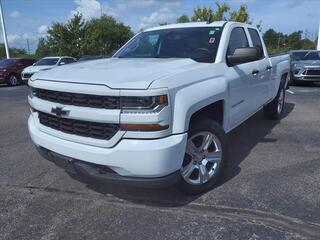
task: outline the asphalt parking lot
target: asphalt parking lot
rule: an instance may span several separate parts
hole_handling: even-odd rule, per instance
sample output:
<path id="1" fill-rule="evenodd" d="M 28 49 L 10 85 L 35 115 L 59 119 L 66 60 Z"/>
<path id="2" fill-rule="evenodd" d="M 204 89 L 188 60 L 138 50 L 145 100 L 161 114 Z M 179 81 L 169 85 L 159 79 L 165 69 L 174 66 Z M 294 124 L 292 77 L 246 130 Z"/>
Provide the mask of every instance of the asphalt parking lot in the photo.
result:
<path id="1" fill-rule="evenodd" d="M 228 135 L 230 145 L 229 160 L 224 176 L 216 187 L 209 192 L 200 196 L 185 196 L 173 187 L 168 189 L 136 189 L 96 183 L 68 175 L 65 171 L 42 159 L 33 147 L 27 131 L 27 119 L 29 112 L 27 101 L 27 88 L 23 86 L 12 88 L 0 85 L 0 239 L 246 239 L 250 240 L 263 239 L 320 239 L 320 85 L 310 85 L 291 87 L 292 94 L 287 92 L 287 100 L 284 117 L 280 122 L 264 120 L 262 112 L 258 113 L 245 123 Z"/>

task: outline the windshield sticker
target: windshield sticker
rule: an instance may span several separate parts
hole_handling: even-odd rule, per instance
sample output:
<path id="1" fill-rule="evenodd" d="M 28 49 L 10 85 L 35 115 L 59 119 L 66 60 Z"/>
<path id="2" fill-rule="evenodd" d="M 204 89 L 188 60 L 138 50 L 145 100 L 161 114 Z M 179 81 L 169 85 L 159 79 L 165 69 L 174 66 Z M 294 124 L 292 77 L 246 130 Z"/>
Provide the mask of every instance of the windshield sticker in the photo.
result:
<path id="1" fill-rule="evenodd" d="M 209 35 L 214 35 L 215 31 L 216 30 L 210 30 L 209 33 Z"/>
<path id="2" fill-rule="evenodd" d="M 209 43 L 212 44 L 215 42 L 215 38 L 211 37 L 209 40 Z"/>

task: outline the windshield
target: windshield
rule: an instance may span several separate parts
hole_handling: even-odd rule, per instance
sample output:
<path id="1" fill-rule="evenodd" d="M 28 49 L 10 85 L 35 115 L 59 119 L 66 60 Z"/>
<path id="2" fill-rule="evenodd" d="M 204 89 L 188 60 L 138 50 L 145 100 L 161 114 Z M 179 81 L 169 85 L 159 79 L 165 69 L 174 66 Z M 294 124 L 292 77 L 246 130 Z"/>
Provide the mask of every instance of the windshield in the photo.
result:
<path id="1" fill-rule="evenodd" d="M 300 52 L 293 52 L 292 55 L 292 60 L 296 61 L 307 60 L 320 60 L 320 56 L 319 54 L 320 52 L 316 51 L 302 51 Z"/>
<path id="2" fill-rule="evenodd" d="M 168 29 L 143 32 L 138 35 L 129 41 L 129 43 L 122 48 L 114 57 L 123 58 L 190 58 L 200 62 L 214 62 L 215 60 L 221 35 L 221 27 L 198 27 L 194 28 L 186 28 Z"/>
<path id="3" fill-rule="evenodd" d="M 17 61 L 18 60 L 10 59 L 7 59 L 0 61 L 0 66 L 7 66 L 14 65 Z"/>
<path id="4" fill-rule="evenodd" d="M 42 59 L 35 63 L 35 66 L 52 65 L 54 65 L 58 62 L 59 58 L 46 58 Z"/>

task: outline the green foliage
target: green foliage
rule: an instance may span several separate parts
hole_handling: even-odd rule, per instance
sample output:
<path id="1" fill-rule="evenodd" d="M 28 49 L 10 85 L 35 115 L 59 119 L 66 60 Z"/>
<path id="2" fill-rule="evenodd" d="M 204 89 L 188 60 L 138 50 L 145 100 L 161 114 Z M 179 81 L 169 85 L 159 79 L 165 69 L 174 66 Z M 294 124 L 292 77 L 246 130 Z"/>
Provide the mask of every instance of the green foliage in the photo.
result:
<path id="1" fill-rule="evenodd" d="M 49 46 L 47 42 L 44 38 L 40 38 L 38 42 L 38 45 L 35 53 L 35 57 L 38 59 L 42 58 L 46 56 L 50 56 L 51 55 Z"/>
<path id="2" fill-rule="evenodd" d="M 61 23 L 54 23 L 48 31 L 47 39 L 39 39 L 38 46 L 36 52 L 38 58 L 50 55 L 67 55 L 79 58 L 84 55 L 109 55 L 113 52 L 121 47 L 127 40 L 131 38 L 133 34 L 130 28 L 122 23 L 117 22 L 114 18 L 106 15 L 86 21 L 83 18 L 81 14 L 76 14 L 72 19 L 65 24 Z"/>
<path id="3" fill-rule="evenodd" d="M 214 21 L 236 21 L 240 22 L 251 23 L 249 16 L 248 10 L 246 5 L 244 4 L 240 6 L 239 10 L 230 12 L 230 8 L 229 4 L 225 3 L 222 4 L 218 2 L 216 2 L 216 8 L 214 9 L 209 6 L 199 7 L 199 6 L 195 8 L 193 14 L 190 19 L 187 15 L 182 15 L 177 19 L 177 23 L 180 23 L 192 21 L 192 22 L 203 21 L 209 22 Z M 228 18 L 226 15 L 229 14 Z"/>
<path id="4" fill-rule="evenodd" d="M 263 37 L 269 53 L 273 54 L 286 52 L 290 50 L 309 49 L 315 49 L 316 47 L 316 43 L 307 38 L 303 39 L 302 38 L 302 31 L 297 31 L 290 34 L 289 35 L 281 33 L 282 32 L 277 32 L 273 29 L 268 29 L 263 35 Z"/>
<path id="5" fill-rule="evenodd" d="M 15 48 L 9 48 L 10 57 L 19 57 L 28 56 L 27 52 L 25 51 L 27 50 Z M 6 58 L 6 54 L 5 47 L 3 43 L 0 43 L 0 59 Z"/>
<path id="6" fill-rule="evenodd" d="M 230 16 L 229 20 L 231 21 L 240 22 L 251 24 L 252 22 L 250 20 L 248 10 L 246 5 L 241 5 L 239 10 L 238 11 L 234 11 L 230 13 Z"/>
<path id="7" fill-rule="evenodd" d="M 190 22 L 190 20 L 188 16 L 184 14 L 185 15 L 180 16 L 177 20 L 177 23 L 186 23 Z"/>
<path id="8" fill-rule="evenodd" d="M 211 20 L 213 13 L 213 11 L 211 7 L 206 7 L 200 8 L 202 7 L 197 7 L 194 9 L 194 13 L 192 17 L 191 16 L 191 20 L 192 22 L 203 21 L 209 21 L 210 18 Z"/>
<path id="9" fill-rule="evenodd" d="M 130 27 L 126 26 L 122 23 L 118 23 L 114 18 L 109 16 L 104 15 L 100 18 L 93 19 L 86 23 L 85 28 L 85 33 L 83 43 L 83 51 L 81 55 L 111 55 L 114 51 L 118 49 L 133 36 L 133 34 Z"/>

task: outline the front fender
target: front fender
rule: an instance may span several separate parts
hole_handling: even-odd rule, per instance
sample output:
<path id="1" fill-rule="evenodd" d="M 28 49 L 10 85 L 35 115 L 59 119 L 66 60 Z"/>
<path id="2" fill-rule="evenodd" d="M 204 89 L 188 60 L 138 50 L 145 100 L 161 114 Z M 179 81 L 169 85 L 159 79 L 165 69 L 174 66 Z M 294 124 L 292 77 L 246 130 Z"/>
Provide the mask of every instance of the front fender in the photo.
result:
<path id="1" fill-rule="evenodd" d="M 174 107 L 173 110 L 173 126 L 172 128 L 173 134 L 176 134 L 188 131 L 189 127 L 189 123 L 192 115 L 196 112 L 204 107 L 221 100 L 225 102 L 224 106 L 228 105 L 226 101 L 227 97 L 227 86 L 226 81 L 224 77 L 215 77 L 199 82 L 193 84 L 185 87 L 175 92 L 173 100 Z M 226 121 L 226 111 L 224 111 L 224 124 Z"/>

